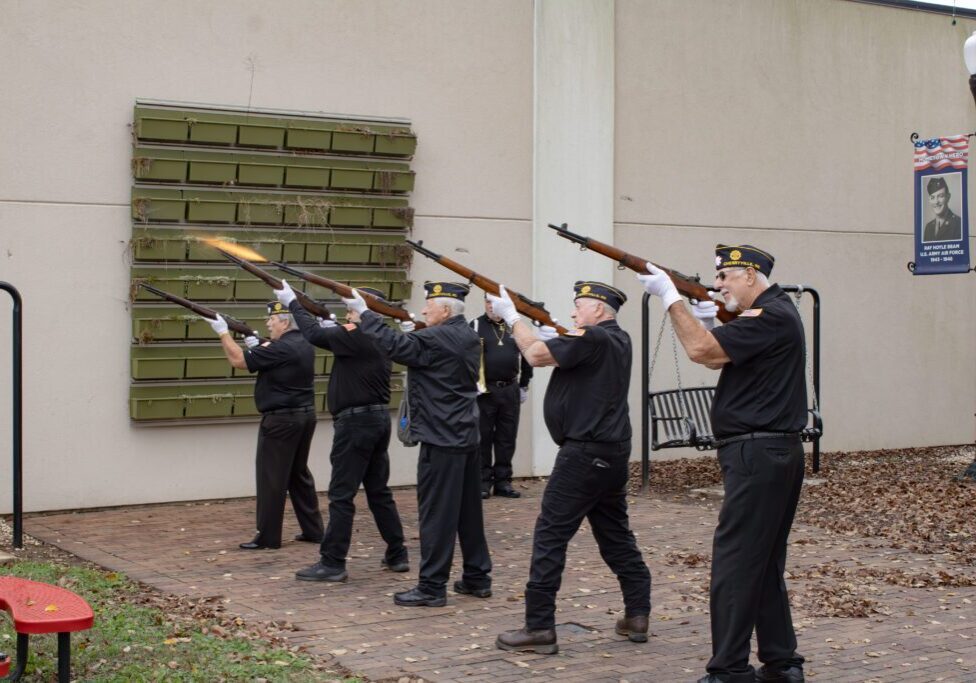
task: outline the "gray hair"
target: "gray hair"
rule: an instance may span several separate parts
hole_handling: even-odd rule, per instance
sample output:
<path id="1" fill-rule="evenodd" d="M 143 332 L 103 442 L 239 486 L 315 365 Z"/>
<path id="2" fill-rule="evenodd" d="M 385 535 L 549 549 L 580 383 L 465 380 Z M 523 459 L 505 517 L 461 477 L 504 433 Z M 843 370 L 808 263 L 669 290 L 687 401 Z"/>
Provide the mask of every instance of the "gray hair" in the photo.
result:
<path id="1" fill-rule="evenodd" d="M 762 287 L 767 288 L 770 286 L 769 280 L 765 274 L 760 271 L 755 270 L 755 274 L 756 280 Z"/>
<path id="2" fill-rule="evenodd" d="M 450 311 L 452 316 L 463 315 L 465 310 L 465 304 L 461 300 L 448 297 L 431 297 L 436 304 L 447 306 Z"/>
<path id="3" fill-rule="evenodd" d="M 289 313 L 290 314 L 274 314 L 286 321 L 288 326 L 285 332 L 299 329 L 296 321 L 293 316 Z"/>

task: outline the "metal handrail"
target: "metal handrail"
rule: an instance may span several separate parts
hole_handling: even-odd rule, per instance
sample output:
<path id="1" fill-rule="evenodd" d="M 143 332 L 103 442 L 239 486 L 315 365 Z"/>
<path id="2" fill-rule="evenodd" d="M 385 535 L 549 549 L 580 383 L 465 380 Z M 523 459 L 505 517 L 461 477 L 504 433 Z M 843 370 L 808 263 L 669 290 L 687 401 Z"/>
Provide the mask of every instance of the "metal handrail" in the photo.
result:
<path id="1" fill-rule="evenodd" d="M 22 452 L 22 299 L 18 290 L 12 285 L 6 282 L 0 281 L 0 288 L 9 293 L 13 301 L 13 325 L 12 329 L 13 345 L 13 365 L 12 372 L 13 398 L 13 422 L 12 426 L 13 446 L 13 548 L 23 548 Z"/>

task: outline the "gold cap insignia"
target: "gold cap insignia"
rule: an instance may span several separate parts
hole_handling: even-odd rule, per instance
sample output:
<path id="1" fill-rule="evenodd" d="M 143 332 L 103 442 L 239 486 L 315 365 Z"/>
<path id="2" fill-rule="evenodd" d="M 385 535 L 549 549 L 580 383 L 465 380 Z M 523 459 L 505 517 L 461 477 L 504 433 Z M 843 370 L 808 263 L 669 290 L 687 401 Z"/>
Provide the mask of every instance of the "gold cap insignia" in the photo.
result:
<path id="1" fill-rule="evenodd" d="M 590 285 L 584 285 L 580 290 L 580 294 L 588 294 L 592 291 Z"/>
<path id="2" fill-rule="evenodd" d="M 738 250 L 732 250 L 729 255 L 730 259 L 731 260 L 735 261 L 739 261 L 740 260 L 742 255 L 740 251 Z"/>
<path id="3" fill-rule="evenodd" d="M 440 284 L 435 284 L 432 290 L 434 294 L 440 294 L 442 291 L 442 285 Z"/>

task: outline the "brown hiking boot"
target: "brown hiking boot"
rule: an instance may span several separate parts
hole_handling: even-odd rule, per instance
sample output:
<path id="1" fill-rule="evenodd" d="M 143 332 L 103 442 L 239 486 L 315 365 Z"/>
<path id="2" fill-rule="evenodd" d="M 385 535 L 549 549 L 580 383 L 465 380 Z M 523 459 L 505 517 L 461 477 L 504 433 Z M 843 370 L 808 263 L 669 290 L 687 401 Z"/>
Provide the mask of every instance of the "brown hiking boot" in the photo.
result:
<path id="1" fill-rule="evenodd" d="M 632 642 L 646 642 L 648 638 L 647 634 L 648 630 L 648 615 L 640 615 L 631 617 L 623 617 L 617 620 L 615 630 L 618 635 L 625 636 Z"/>
<path id="2" fill-rule="evenodd" d="M 523 628 L 518 630 L 505 632 L 499 635 L 496 640 L 496 647 L 503 650 L 523 652 L 534 652 L 538 654 L 558 654 L 557 638 L 555 629 L 530 630 Z"/>

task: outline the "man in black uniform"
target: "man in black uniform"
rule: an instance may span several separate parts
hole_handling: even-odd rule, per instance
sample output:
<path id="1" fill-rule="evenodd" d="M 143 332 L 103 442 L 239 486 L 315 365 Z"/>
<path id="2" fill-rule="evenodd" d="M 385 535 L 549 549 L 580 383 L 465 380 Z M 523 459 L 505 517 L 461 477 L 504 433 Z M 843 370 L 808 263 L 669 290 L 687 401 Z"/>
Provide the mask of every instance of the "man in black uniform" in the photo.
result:
<path id="1" fill-rule="evenodd" d="M 446 604 L 446 586 L 453 557 L 455 538 L 459 541 L 463 558 L 463 575 L 454 585 L 454 592 L 486 598 L 491 596 L 491 562 L 484 532 L 480 491 L 480 457 L 478 446 L 477 384 L 480 366 L 480 340 L 463 318 L 467 285 L 445 282 L 425 282 L 426 302 L 423 312 L 427 328 L 400 335 L 387 326 L 379 314 L 367 310 L 365 302 L 354 290 L 355 298 L 344 300 L 347 306 L 361 315 L 361 331 L 373 337 L 392 360 L 407 366 L 407 399 L 410 409 L 410 432 L 413 440 L 420 443 L 417 483 L 421 555 L 418 585 L 411 590 L 394 594 L 394 603 L 403 606 L 442 606 Z"/>
<path id="2" fill-rule="evenodd" d="M 290 496 L 303 536 L 321 539 L 323 528 L 314 481 L 307 464 L 310 446 L 316 425 L 314 401 L 314 350 L 304 339 L 285 308 L 276 301 L 268 304 L 267 328 L 271 340 L 259 345 L 255 337 L 245 338 L 247 348 L 243 350 L 234 341 L 222 316 L 209 323 L 220 338 L 225 355 L 233 367 L 258 373 L 253 394 L 256 406 L 261 415 L 256 458 L 257 512 L 257 534 L 251 541 L 239 544 L 241 549 L 249 550 L 280 547 L 286 492 Z"/>
<path id="3" fill-rule="evenodd" d="M 532 366 L 522 357 L 506 323 L 493 312 L 491 302 L 485 299 L 485 314 L 472 321 L 471 325 L 482 339 L 486 392 L 477 396 L 480 419 L 480 443 L 482 467 L 482 499 L 490 498 L 493 485 L 495 495 L 510 498 L 517 498 L 521 495 L 512 488 L 512 466 L 520 415 L 520 404 L 526 400 L 528 388 L 532 375 Z M 494 466 L 491 460 L 494 449 Z"/>
<path id="4" fill-rule="evenodd" d="M 568 335 L 540 340 L 528 325 L 522 321 L 503 287 L 500 297 L 489 297 L 495 311 L 511 326 L 517 343 L 526 360 L 534 366 L 556 366 L 545 393 L 544 418 L 552 438 L 560 447 L 544 494 L 534 533 L 530 576 L 525 592 L 526 615 L 524 628 L 499 634 L 496 644 L 500 649 L 552 654 L 558 651 L 555 623 L 555 602 L 565 564 L 567 546 L 585 517 L 589 522 L 603 558 L 620 581 L 626 612 L 616 623 L 616 632 L 635 642 L 647 641 L 651 578 L 629 526 L 626 497 L 629 468 L 631 429 L 627 397 L 632 359 L 631 337 L 616 324 L 616 313 L 627 297 L 617 289 L 603 283 L 579 281 L 575 286 L 574 318 L 577 328 Z"/>
<path id="5" fill-rule="evenodd" d="M 723 472 L 725 496 L 713 542 L 710 605 L 713 655 L 699 683 L 770 681 L 803 682 L 803 657 L 796 652 L 797 645 L 784 578 L 787 542 L 801 489 L 804 471 L 804 455 L 799 433 L 807 421 L 804 332 L 797 309 L 778 285 L 767 282 L 775 259 L 767 253 L 750 245 L 716 247 L 716 283 L 730 311 L 740 311 L 738 318 L 709 332 L 694 317 L 710 322 L 717 309 L 710 301 L 696 305 L 695 317 L 689 314 L 668 275 L 648 263 L 649 275 L 637 276 L 649 293 L 661 297 L 683 347 L 693 361 L 721 371 L 712 407 L 712 427 L 719 440 L 718 458 Z M 759 659 L 765 664 L 756 672 L 749 663 L 750 639 L 755 628 Z"/>
<path id="6" fill-rule="evenodd" d="M 274 291 L 280 302 L 288 307 L 305 339 L 315 346 L 332 351 L 334 358 L 327 394 L 328 408 L 334 419 L 334 434 L 330 460 L 332 468 L 329 490 L 329 520 L 324 538 L 307 538 L 301 535 L 295 539 L 320 542 L 320 561 L 295 573 L 298 580 L 344 582 L 347 577 L 345 564 L 351 538 L 355 510 L 354 499 L 361 483 L 377 527 L 387 546 L 382 565 L 398 573 L 409 569 L 401 521 L 388 483 L 390 468 L 388 449 L 391 431 L 389 411 L 391 362 L 372 339 L 358 329 L 359 316 L 353 310 L 348 313 L 349 324 L 339 325 L 330 320 L 320 323 L 298 303 L 290 286 L 283 281 L 283 289 Z M 378 290 L 363 288 L 383 300 L 385 295 Z"/>

